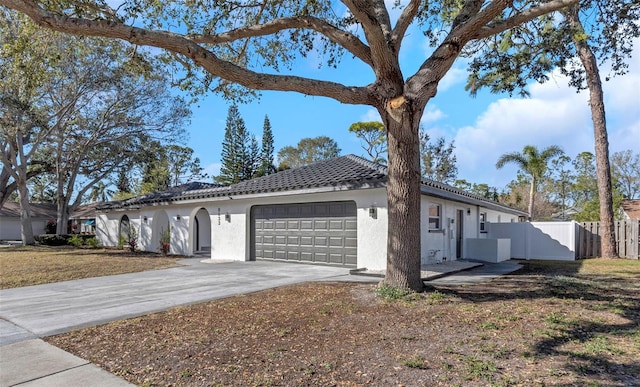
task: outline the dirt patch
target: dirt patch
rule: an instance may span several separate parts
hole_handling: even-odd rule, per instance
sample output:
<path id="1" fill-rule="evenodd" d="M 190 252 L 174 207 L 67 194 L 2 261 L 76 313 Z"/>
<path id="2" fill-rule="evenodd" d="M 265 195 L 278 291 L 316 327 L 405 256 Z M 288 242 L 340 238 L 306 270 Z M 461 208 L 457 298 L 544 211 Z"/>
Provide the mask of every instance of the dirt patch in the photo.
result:
<path id="1" fill-rule="evenodd" d="M 374 295 L 374 285 L 346 283 L 315 283 L 292 286 L 181 308 L 49 338 L 49 342 L 99 365 L 105 369 L 139 385 L 243 385 L 265 386 L 428 385 L 578 385 L 631 386 L 640 383 L 640 262 L 628 262 L 624 266 L 583 264 L 554 267 L 530 262 L 519 272 L 487 283 L 470 286 L 434 288 L 423 294 L 388 302 Z"/>

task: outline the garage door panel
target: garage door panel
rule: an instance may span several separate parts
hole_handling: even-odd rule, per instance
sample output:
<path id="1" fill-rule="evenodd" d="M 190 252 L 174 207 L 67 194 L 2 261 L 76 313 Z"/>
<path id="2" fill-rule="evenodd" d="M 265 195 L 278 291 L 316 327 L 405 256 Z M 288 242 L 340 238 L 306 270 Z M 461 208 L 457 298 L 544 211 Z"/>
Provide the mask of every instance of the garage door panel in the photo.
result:
<path id="1" fill-rule="evenodd" d="M 319 246 L 325 247 L 328 246 L 328 238 L 326 237 L 320 236 L 316 236 L 314 239 L 314 245 Z"/>
<path id="2" fill-rule="evenodd" d="M 353 248 L 357 248 L 357 237 L 345 237 L 344 240 L 344 246 L 347 247 Z"/>
<path id="3" fill-rule="evenodd" d="M 252 244 L 252 257 L 260 259 L 269 259 L 355 266 L 357 262 L 357 210 L 354 202 L 327 202 L 263 206 L 256 206 L 251 210 Z"/>
<path id="4" fill-rule="evenodd" d="M 314 223 L 314 230 L 318 231 L 323 230 L 328 230 L 328 221 L 326 220 L 315 220 Z"/>
<path id="5" fill-rule="evenodd" d="M 331 237 L 330 239 L 329 237 L 330 246 L 333 247 L 343 247 L 344 245 L 344 238 L 340 237 Z"/>

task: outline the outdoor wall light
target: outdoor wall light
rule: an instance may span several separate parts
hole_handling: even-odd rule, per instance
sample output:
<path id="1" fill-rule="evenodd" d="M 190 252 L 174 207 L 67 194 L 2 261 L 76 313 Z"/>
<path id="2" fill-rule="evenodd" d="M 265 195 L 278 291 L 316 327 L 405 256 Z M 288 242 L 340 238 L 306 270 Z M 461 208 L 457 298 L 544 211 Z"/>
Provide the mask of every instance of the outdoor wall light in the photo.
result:
<path id="1" fill-rule="evenodd" d="M 180 221 L 181 220 L 181 216 L 179 215 L 177 215 L 176 218 L 177 221 Z"/>
<path id="2" fill-rule="evenodd" d="M 377 209 L 373 206 L 372 205 L 369 209 L 369 216 L 374 219 L 377 219 Z"/>
<path id="3" fill-rule="evenodd" d="M 146 225 L 148 221 L 148 220 L 147 216 L 145 216 L 143 217 L 143 221 Z"/>
<path id="4" fill-rule="evenodd" d="M 471 208 L 467 208 L 467 215 L 470 215 L 471 213 Z"/>
<path id="5" fill-rule="evenodd" d="M 225 215 L 225 221 L 230 223 L 231 221 L 231 217 L 229 213 L 227 212 Z"/>

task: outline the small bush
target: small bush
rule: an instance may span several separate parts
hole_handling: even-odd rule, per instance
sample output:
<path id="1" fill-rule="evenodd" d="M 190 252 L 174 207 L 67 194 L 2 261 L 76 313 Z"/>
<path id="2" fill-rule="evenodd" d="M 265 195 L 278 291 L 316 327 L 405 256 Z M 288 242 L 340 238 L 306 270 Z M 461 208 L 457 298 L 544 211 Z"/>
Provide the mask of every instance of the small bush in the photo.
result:
<path id="1" fill-rule="evenodd" d="M 100 245 L 100 241 L 99 243 L 98 239 L 94 236 L 85 240 L 86 245 L 92 248 L 98 248 Z"/>
<path id="2" fill-rule="evenodd" d="M 83 245 L 84 244 L 84 240 L 78 235 L 72 235 L 72 236 L 68 238 L 68 244 L 69 244 L 75 247 L 79 247 Z"/>
<path id="3" fill-rule="evenodd" d="M 34 237 L 37 242 L 44 245 L 53 246 L 60 246 L 67 245 L 68 237 L 67 235 L 46 234 L 42 234 Z"/>

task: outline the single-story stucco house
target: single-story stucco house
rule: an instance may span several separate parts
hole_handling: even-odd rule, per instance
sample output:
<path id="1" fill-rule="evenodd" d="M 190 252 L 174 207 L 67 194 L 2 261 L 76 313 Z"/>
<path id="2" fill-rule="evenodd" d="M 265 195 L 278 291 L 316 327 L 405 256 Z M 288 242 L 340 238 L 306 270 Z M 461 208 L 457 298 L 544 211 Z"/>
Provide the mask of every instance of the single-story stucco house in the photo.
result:
<path id="1" fill-rule="evenodd" d="M 204 183 L 190 183 L 163 191 L 121 201 L 105 203 L 97 207 L 96 235 L 104 246 L 116 246 L 131 229 L 138 236 L 138 248 L 148 251 L 159 251 L 161 234 L 170 229 L 170 253 L 186 255 L 204 254 L 214 260 L 281 260 L 382 270 L 386 268 L 387 236 L 387 201 L 386 192 L 387 168 L 353 155 L 347 155 L 223 187 Z M 488 222 L 515 222 L 524 217 L 526 213 L 434 181 L 423 181 L 421 208 L 421 238 L 423 263 L 474 257 L 474 253 L 467 248 L 467 240 L 486 238 Z"/>

